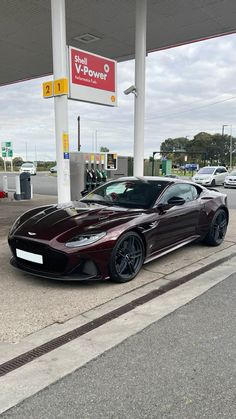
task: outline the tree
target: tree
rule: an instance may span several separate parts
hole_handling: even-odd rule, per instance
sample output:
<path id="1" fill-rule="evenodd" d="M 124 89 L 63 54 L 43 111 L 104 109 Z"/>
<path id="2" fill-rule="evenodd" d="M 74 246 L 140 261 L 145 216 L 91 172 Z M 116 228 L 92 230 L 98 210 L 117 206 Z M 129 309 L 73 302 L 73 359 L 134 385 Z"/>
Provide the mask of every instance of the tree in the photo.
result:
<path id="1" fill-rule="evenodd" d="M 13 166 L 18 167 L 20 167 L 23 163 L 23 159 L 20 157 L 15 157 L 13 160 Z"/>
<path id="2" fill-rule="evenodd" d="M 100 152 L 109 152 L 109 149 L 107 147 L 103 146 L 100 147 Z"/>
<path id="3" fill-rule="evenodd" d="M 165 141 L 161 143 L 160 149 L 162 156 L 164 156 L 176 163 L 181 165 L 183 161 L 186 154 L 186 149 L 189 141 L 188 138 L 184 137 L 179 137 L 174 139 L 170 138 L 166 139 Z"/>

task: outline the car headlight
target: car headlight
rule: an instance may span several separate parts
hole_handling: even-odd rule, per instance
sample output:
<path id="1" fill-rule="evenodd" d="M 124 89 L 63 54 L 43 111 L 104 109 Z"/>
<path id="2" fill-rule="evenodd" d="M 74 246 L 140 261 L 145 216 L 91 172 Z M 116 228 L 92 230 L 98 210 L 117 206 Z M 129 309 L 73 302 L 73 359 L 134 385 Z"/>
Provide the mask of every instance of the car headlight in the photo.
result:
<path id="1" fill-rule="evenodd" d="M 66 246 L 72 248 L 76 247 L 80 247 L 92 244 L 96 242 L 105 236 L 107 234 L 104 232 L 100 232 L 102 233 L 92 234 L 83 234 L 76 236 L 69 241 L 65 244 Z"/>

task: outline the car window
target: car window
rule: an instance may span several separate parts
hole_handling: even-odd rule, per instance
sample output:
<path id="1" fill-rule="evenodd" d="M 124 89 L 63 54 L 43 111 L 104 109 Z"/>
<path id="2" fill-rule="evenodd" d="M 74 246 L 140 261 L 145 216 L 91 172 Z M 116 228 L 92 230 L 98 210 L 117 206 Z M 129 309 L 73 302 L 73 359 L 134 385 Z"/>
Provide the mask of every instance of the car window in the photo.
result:
<path id="1" fill-rule="evenodd" d="M 216 169 L 215 174 L 218 174 L 222 173 L 222 169 L 221 168 L 217 168 L 219 169 Z"/>
<path id="2" fill-rule="evenodd" d="M 24 163 L 24 165 L 23 163 L 21 167 L 26 168 L 30 168 L 35 166 L 31 163 Z"/>
<path id="3" fill-rule="evenodd" d="M 199 192 L 196 187 L 190 184 L 177 184 L 172 186 L 166 191 L 160 203 L 167 204 L 170 198 L 176 197 L 183 198 L 186 202 L 190 202 L 194 200 L 199 196 Z"/>
<path id="4" fill-rule="evenodd" d="M 131 179 L 132 180 L 118 181 L 111 182 L 100 187 L 91 192 L 81 199 L 82 202 L 101 202 L 105 205 L 109 205 L 110 202 L 113 205 L 122 206 L 130 208 L 149 208 L 153 206 L 159 196 L 169 183 L 170 182 L 162 180 L 158 181 L 149 181 L 145 182 Z"/>
<path id="5" fill-rule="evenodd" d="M 197 174 L 213 174 L 215 170 L 215 168 L 209 167 L 205 167 L 201 169 L 200 169 Z"/>

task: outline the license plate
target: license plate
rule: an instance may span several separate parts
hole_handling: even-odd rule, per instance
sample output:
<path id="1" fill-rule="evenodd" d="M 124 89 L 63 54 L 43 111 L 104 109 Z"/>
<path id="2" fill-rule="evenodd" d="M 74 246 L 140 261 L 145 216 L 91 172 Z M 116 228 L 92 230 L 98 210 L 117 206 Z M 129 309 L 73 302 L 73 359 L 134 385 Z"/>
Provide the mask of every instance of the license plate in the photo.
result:
<path id="1" fill-rule="evenodd" d="M 43 257 L 42 255 L 29 252 L 21 250 L 22 249 L 16 249 L 16 256 L 22 259 L 32 262 L 40 264 L 43 264 Z"/>

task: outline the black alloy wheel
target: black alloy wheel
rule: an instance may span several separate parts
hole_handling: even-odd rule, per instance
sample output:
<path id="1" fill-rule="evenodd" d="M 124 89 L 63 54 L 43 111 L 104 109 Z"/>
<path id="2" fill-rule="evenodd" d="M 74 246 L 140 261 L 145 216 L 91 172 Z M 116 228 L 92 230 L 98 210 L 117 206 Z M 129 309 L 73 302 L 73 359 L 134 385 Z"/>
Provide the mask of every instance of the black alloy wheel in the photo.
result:
<path id="1" fill-rule="evenodd" d="M 228 217 L 226 211 L 223 209 L 219 209 L 215 214 L 212 220 L 210 228 L 208 233 L 204 241 L 208 244 L 214 246 L 220 245 L 223 241 L 225 237 L 227 229 L 228 221 Z"/>
<path id="2" fill-rule="evenodd" d="M 214 178 L 211 183 L 212 188 L 213 187 L 216 186 L 216 183 Z"/>
<path id="3" fill-rule="evenodd" d="M 144 245 L 142 240 L 140 236 L 135 232 L 131 231 L 126 233 L 122 236 L 120 238 L 113 249 L 109 266 L 111 280 L 115 282 L 123 283 L 127 282 L 131 280 L 137 275 L 141 268 L 143 264 L 144 256 Z"/>

